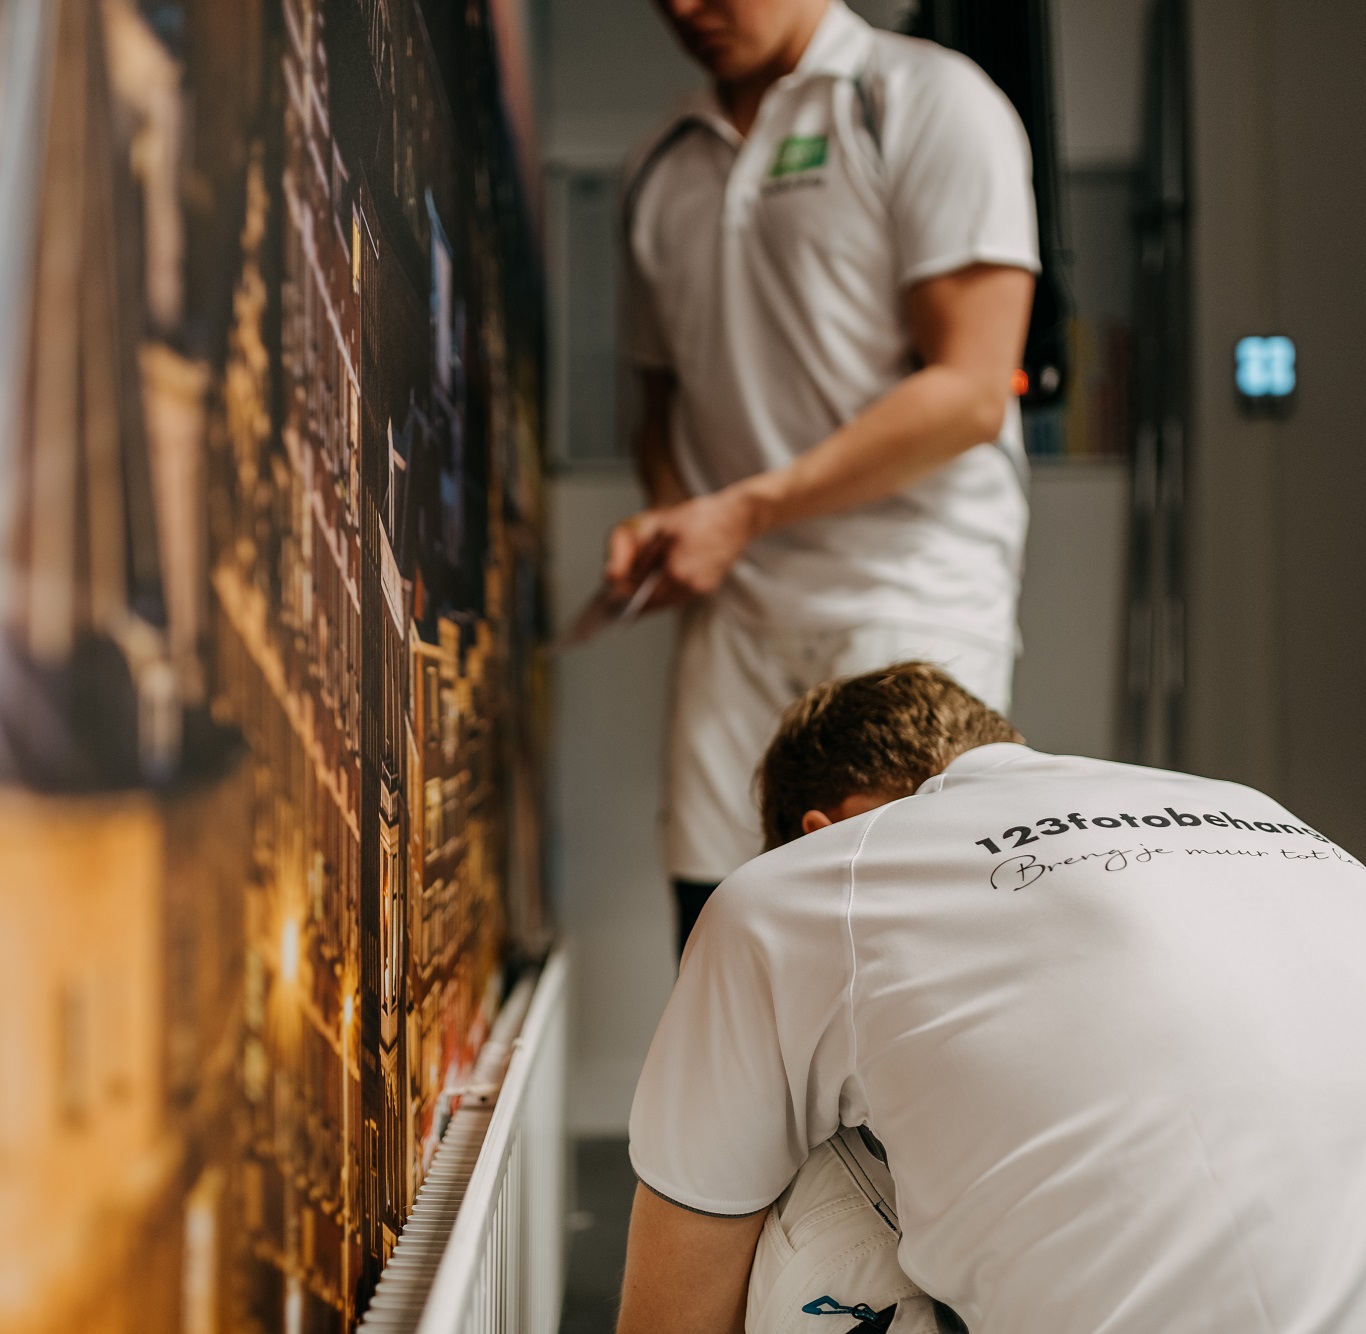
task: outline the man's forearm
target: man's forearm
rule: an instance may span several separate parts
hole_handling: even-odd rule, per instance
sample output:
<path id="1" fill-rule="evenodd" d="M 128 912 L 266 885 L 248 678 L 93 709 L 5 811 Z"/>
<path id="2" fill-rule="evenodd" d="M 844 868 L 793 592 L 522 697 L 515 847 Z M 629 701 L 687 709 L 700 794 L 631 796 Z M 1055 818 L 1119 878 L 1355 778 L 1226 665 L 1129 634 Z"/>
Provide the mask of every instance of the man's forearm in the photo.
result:
<path id="1" fill-rule="evenodd" d="M 749 542 L 766 532 L 800 520 L 844 511 L 881 499 L 935 471 L 964 450 L 998 434 L 1006 394 L 993 395 L 981 380 L 951 368 L 934 366 L 908 378 L 860 415 L 787 467 L 757 475 L 669 509 L 656 509 L 614 530 L 605 573 L 621 595 L 628 597 L 643 577 L 642 561 L 658 563 L 667 577 L 651 599 L 651 607 L 669 606 L 715 589 Z"/>
<path id="2" fill-rule="evenodd" d="M 673 381 L 662 374 L 647 375 L 641 444 L 642 471 L 655 508 L 614 530 L 604 575 L 621 594 L 629 596 L 652 566 L 664 570 L 649 606 L 671 606 L 717 589 L 752 539 L 797 521 L 850 510 L 885 498 L 929 476 L 968 448 L 996 439 L 1008 405 L 1011 375 L 1023 348 L 1033 287 L 1031 274 L 1011 267 L 977 265 L 912 286 L 905 294 L 906 323 L 925 368 L 908 376 L 878 401 L 788 465 L 685 501 L 661 509 L 678 480 L 668 453 L 668 411 Z"/>
<path id="3" fill-rule="evenodd" d="M 720 1218 L 694 1213 L 657 1196 L 639 1184 L 633 1205 L 617 1334 L 743 1334 L 750 1269 L 767 1211 L 741 1218 Z"/>
<path id="4" fill-rule="evenodd" d="M 993 440 L 1000 430 L 1007 399 L 977 378 L 950 367 L 932 366 L 907 378 L 858 416 L 785 468 L 759 474 L 736 484 L 735 489 L 751 507 L 754 535 L 797 521 L 837 513 L 880 500 L 929 475 L 972 446 Z"/>
<path id="5" fill-rule="evenodd" d="M 1011 374 L 1023 349 L 1033 290 L 1033 277 L 1023 270 L 987 265 L 978 265 L 913 286 L 905 295 L 906 320 L 925 365 L 835 433 L 784 468 L 749 479 L 740 485 L 755 534 L 792 522 L 838 512 L 877 501 L 930 475 L 969 447 L 996 439 L 1008 404 Z"/>

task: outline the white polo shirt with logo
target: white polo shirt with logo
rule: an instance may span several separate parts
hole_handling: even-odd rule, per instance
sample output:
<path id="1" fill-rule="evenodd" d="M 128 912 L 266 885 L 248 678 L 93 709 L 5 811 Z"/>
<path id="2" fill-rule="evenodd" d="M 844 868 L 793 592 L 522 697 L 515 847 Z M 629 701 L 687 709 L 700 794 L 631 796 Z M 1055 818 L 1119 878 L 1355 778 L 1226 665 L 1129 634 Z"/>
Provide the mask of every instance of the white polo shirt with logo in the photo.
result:
<path id="1" fill-rule="evenodd" d="M 648 1187 L 688 1208 L 721 1215 L 750 1214 L 775 1200 L 811 1150 L 842 1125 L 867 1125 L 886 1148 L 903 1236 L 898 1259 L 913 1282 L 960 1313 L 973 1334 L 1337 1334 L 1366 1329 L 1366 871 L 1354 857 L 1261 793 L 1234 784 L 992 744 L 967 752 L 913 796 L 820 831 L 752 861 L 722 884 L 702 914 L 644 1069 L 631 1118 L 631 1160 Z"/>
<path id="2" fill-rule="evenodd" d="M 681 478 L 692 494 L 708 493 L 752 474 L 786 465 L 877 400 L 913 369 L 901 293 L 910 285 L 981 262 L 1038 270 L 1038 254 L 1028 138 L 1007 99 L 971 61 L 934 44 L 877 31 L 834 0 L 796 69 L 767 92 L 748 138 L 739 137 L 708 90 L 692 96 L 628 174 L 627 354 L 641 366 L 671 369 L 679 382 L 671 439 Z M 730 610 L 793 627 L 840 628 L 877 621 L 947 627 L 991 643 L 1011 645 L 1027 513 L 1020 415 L 1012 399 L 1000 440 L 971 449 L 925 480 L 873 505 L 787 527 L 752 542 L 719 595 Z"/>

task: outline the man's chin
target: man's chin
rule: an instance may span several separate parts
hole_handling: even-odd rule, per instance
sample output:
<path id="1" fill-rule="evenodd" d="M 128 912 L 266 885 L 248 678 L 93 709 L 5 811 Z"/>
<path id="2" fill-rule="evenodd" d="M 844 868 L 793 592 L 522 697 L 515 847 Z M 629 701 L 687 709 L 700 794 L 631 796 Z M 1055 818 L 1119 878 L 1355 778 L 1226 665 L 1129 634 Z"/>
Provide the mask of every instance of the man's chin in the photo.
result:
<path id="1" fill-rule="evenodd" d="M 734 69 L 740 64 L 732 59 L 727 53 L 710 50 L 699 50 L 692 53 L 695 60 L 713 79 L 723 82 L 732 82 L 737 76 Z"/>
<path id="2" fill-rule="evenodd" d="M 714 79 L 722 83 L 733 83 L 743 81 L 754 73 L 753 62 L 730 46 L 717 43 L 702 43 L 688 47 L 689 53 Z"/>

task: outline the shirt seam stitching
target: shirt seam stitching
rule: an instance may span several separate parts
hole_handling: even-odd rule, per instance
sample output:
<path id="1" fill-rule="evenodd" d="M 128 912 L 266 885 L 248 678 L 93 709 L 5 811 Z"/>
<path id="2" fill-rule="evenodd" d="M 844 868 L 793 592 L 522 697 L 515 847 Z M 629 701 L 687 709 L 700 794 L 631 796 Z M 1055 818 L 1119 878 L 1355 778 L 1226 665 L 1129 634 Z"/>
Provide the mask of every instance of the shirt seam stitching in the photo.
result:
<path id="1" fill-rule="evenodd" d="M 1040 267 L 1039 253 L 1027 254 L 1023 248 L 1015 249 L 1008 245 L 974 243 L 959 250 L 930 258 L 917 260 L 902 266 L 898 280 L 904 286 L 951 274 L 960 268 L 979 263 L 1002 267 L 1018 268 L 1037 273 Z"/>
<path id="2" fill-rule="evenodd" d="M 752 1217 L 771 1208 L 773 1201 L 753 1208 L 740 1208 L 736 1206 L 737 1211 L 725 1211 L 706 1209 L 688 1203 L 667 1193 L 654 1185 L 632 1166 L 637 1179 L 649 1192 L 667 1203 L 691 1213 L 706 1217 L 723 1219 Z"/>
<path id="3" fill-rule="evenodd" d="M 947 768 L 942 772 L 946 782 L 949 778 L 962 777 L 976 773 L 986 773 L 1015 762 L 1019 757 L 1011 755 L 1002 757 L 985 766 L 965 768 L 956 775 L 949 772 Z M 1031 747 L 1018 743 L 987 743 L 991 744 L 1007 744 L 1014 745 L 1024 750 L 1033 751 Z M 970 750 L 963 755 L 971 754 Z M 1040 752 L 1032 752 L 1036 755 Z"/>
<path id="4" fill-rule="evenodd" d="M 859 1048 L 857 1028 L 854 1016 L 854 988 L 856 983 L 858 963 L 852 920 L 857 881 L 857 865 L 869 835 L 888 807 L 884 806 L 877 811 L 869 821 L 849 862 L 848 880 L 848 895 L 845 914 L 845 922 L 849 953 L 849 979 L 845 996 L 851 1044 L 851 1069 L 861 1091 L 865 1113 L 871 1114 L 868 1096 L 859 1065 Z"/>

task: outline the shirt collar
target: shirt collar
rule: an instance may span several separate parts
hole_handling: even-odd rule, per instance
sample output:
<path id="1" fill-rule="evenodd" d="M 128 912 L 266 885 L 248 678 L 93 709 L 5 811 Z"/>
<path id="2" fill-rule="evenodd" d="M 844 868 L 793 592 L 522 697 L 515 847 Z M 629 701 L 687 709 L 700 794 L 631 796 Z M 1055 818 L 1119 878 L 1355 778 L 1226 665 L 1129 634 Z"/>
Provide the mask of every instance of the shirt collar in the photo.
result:
<path id="1" fill-rule="evenodd" d="M 965 775 L 1003 766 L 1023 758 L 1034 753 L 1029 747 L 1014 743 L 1001 742 L 978 746 L 955 757 L 942 772 L 926 780 L 917 790 L 916 796 L 929 794 L 940 791 L 948 777 L 958 778 Z"/>
<path id="2" fill-rule="evenodd" d="M 840 0 L 829 0 L 826 11 L 793 72 L 785 78 L 796 80 L 813 75 L 854 78 L 861 74 L 867 64 L 873 41 L 873 28 Z M 738 147 L 742 139 L 726 117 L 717 99 L 713 86 L 709 82 L 687 92 L 677 105 L 669 123 L 672 128 L 687 120 L 699 120 L 705 122 L 729 142 Z"/>
<path id="3" fill-rule="evenodd" d="M 677 104 L 670 123 L 673 128 L 686 121 L 702 121 L 718 131 L 723 138 L 737 145 L 743 140 L 727 118 L 711 83 L 707 82 L 694 88 L 685 94 Z"/>
<path id="4" fill-rule="evenodd" d="M 866 21 L 852 12 L 842 0 L 830 0 L 825 13 L 802 55 L 794 72 L 798 76 L 821 74 L 837 77 L 856 78 L 867 64 L 873 40 L 873 29 Z"/>

